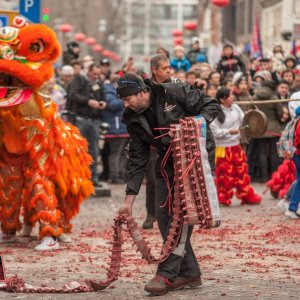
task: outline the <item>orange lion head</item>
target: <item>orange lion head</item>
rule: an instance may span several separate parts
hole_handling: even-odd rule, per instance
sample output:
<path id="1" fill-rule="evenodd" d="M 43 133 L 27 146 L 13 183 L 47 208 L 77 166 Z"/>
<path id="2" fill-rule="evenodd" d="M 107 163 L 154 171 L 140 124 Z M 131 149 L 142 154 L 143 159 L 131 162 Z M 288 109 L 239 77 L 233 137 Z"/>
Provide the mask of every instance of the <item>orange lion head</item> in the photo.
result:
<path id="1" fill-rule="evenodd" d="M 30 99 L 33 93 L 40 89 L 46 81 L 52 77 L 53 73 L 52 63 L 56 60 L 60 53 L 60 46 L 53 30 L 42 24 L 28 25 L 23 17 L 16 17 L 13 22 L 13 26 L 9 26 L 0 28 L 0 107 L 9 107 L 24 103 Z"/>

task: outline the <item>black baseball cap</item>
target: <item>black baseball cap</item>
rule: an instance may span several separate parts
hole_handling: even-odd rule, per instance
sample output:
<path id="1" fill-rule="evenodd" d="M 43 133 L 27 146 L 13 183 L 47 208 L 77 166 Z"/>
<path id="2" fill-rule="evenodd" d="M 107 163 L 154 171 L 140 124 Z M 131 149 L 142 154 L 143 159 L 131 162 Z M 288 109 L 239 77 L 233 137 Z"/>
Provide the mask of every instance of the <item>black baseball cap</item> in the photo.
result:
<path id="1" fill-rule="evenodd" d="M 102 58 L 104 59 L 102 59 L 101 58 L 100 65 L 110 65 L 110 61 L 106 58 Z"/>
<path id="2" fill-rule="evenodd" d="M 137 94 L 142 91 L 148 88 L 145 84 L 142 78 L 136 75 L 130 74 L 126 74 L 119 78 L 119 79 L 115 84 L 118 96 L 121 98 L 125 98 L 129 96 Z"/>

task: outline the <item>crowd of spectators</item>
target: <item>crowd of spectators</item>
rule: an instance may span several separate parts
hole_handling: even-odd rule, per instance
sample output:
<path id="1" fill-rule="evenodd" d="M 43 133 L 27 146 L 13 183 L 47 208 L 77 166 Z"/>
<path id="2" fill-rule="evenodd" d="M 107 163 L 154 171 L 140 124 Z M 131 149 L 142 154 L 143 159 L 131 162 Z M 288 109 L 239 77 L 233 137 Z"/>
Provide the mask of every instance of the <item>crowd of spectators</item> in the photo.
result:
<path id="1" fill-rule="evenodd" d="M 129 140 L 125 125 L 121 122 L 124 109 L 122 100 L 118 98 L 114 84 L 122 74 L 130 73 L 139 75 L 145 79 L 153 76 L 153 67 L 150 75 L 137 68 L 133 57 L 129 58 L 119 70 L 113 66 L 110 60 L 104 57 L 99 61 L 95 61 L 94 57 L 89 55 L 81 57 L 79 45 L 75 42 L 69 42 L 63 56 L 63 65 L 56 69 L 56 77 L 49 81 L 46 87 L 52 98 L 57 102 L 59 111 L 68 110 L 70 120 L 80 129 L 81 133 L 89 141 L 89 150 L 95 162 L 92 168 L 93 181 L 95 185 L 100 185 L 99 180 L 107 180 L 111 183 L 126 183 L 126 174 L 127 152 Z M 234 46 L 229 44 L 224 45 L 223 52 L 218 64 L 211 65 L 207 58 L 206 53 L 201 49 L 199 39 L 195 36 L 191 42 L 191 46 L 188 51 L 182 46 L 177 46 L 170 52 L 160 46 L 153 55 L 162 55 L 167 57 L 167 62 L 159 72 L 165 72 L 166 79 L 179 80 L 191 85 L 199 78 L 206 81 L 206 85 L 202 88 L 208 96 L 215 98 L 218 90 L 223 87 L 229 88 L 237 104 L 242 101 L 300 98 L 300 65 L 295 57 L 284 52 L 280 45 L 276 45 L 269 55 L 262 57 L 242 57 L 236 54 Z M 241 130 L 241 144 L 248 157 L 251 181 L 266 182 L 281 163 L 276 150 L 276 144 L 285 125 L 294 115 L 294 109 L 298 102 L 282 103 L 260 105 L 256 106 L 267 115 L 267 132 L 261 138 L 248 138 Z M 108 129 L 105 135 L 105 144 L 99 155 L 98 143 L 102 123 L 108 123 Z M 253 107 L 242 105 L 242 109 L 245 113 Z M 101 173 L 99 174 L 99 156 L 101 157 Z"/>

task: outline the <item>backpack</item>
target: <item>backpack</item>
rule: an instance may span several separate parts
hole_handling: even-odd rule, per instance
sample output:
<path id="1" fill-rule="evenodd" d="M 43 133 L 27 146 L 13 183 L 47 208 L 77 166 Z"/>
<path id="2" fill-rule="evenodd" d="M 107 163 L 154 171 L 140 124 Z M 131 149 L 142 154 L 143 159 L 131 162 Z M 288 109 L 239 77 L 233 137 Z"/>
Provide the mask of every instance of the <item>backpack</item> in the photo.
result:
<path id="1" fill-rule="evenodd" d="M 300 120 L 300 116 L 297 116 L 289 122 L 287 124 L 283 132 L 282 133 L 278 143 L 277 142 L 277 147 L 278 155 L 286 159 L 291 159 L 297 149 L 294 145 L 294 136 L 295 130 L 299 120 Z"/>

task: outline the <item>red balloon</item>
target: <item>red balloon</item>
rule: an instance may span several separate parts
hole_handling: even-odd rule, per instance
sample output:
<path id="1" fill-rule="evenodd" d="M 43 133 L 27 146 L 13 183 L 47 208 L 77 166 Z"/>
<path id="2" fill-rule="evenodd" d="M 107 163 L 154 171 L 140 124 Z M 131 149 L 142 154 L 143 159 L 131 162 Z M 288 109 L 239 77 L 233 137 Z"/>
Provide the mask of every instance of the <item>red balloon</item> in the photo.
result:
<path id="1" fill-rule="evenodd" d="M 96 44 L 96 39 L 92 37 L 87 37 L 85 40 L 85 42 L 86 44 L 91 46 Z"/>
<path id="2" fill-rule="evenodd" d="M 178 29 L 176 29 L 172 31 L 172 35 L 176 37 L 178 36 L 182 36 L 182 31 Z"/>
<path id="3" fill-rule="evenodd" d="M 63 24 L 59 26 L 59 30 L 65 33 L 69 32 L 73 30 L 73 26 L 69 24 Z"/>
<path id="4" fill-rule="evenodd" d="M 86 39 L 86 35 L 83 33 L 77 33 L 74 35 L 74 39 L 79 42 L 81 42 L 85 40 Z"/>
<path id="5" fill-rule="evenodd" d="M 230 4 L 230 0 L 212 0 L 212 4 L 217 6 L 220 7 L 225 7 L 229 5 Z"/>
<path id="6" fill-rule="evenodd" d="M 195 22 L 189 21 L 191 22 L 186 22 L 184 25 L 184 29 L 193 31 L 194 30 L 196 29 L 198 25 L 197 22 Z"/>
<path id="7" fill-rule="evenodd" d="M 103 46 L 99 44 L 95 44 L 97 45 L 94 45 L 92 49 L 93 49 L 94 52 L 102 52 L 104 48 L 103 47 Z"/>

